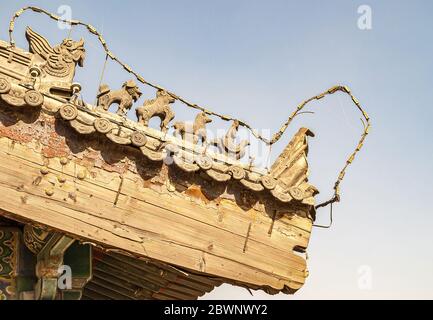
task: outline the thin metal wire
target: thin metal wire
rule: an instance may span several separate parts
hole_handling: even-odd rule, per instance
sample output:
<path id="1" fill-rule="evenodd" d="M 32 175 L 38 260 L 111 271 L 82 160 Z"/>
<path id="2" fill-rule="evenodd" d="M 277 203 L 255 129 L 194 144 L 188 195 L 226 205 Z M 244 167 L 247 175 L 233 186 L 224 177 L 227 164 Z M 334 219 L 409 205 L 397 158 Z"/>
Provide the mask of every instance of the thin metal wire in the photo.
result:
<path id="1" fill-rule="evenodd" d="M 271 145 L 279 141 L 295 117 L 301 113 L 301 111 L 306 105 L 315 100 L 319 100 L 329 95 L 339 92 L 349 95 L 354 104 L 362 114 L 366 122 L 363 132 L 356 148 L 349 156 L 334 185 L 334 196 L 324 203 L 331 204 L 340 201 L 340 185 L 345 175 L 346 170 L 353 161 L 356 155 L 361 149 L 371 127 L 369 115 L 362 108 L 357 98 L 353 95 L 348 87 L 339 85 L 333 87 L 325 91 L 302 102 L 281 127 L 269 140 L 258 133 L 259 132 L 243 121 L 237 119 L 226 115 L 219 114 L 197 104 L 192 103 L 180 96 L 158 85 L 145 80 L 142 76 L 137 73 L 128 65 L 119 60 L 109 49 L 105 40 L 95 27 L 77 20 L 65 20 L 43 9 L 32 6 L 29 6 L 19 9 L 10 20 L 9 29 L 9 40 L 11 48 L 15 46 L 15 42 L 13 38 L 13 34 L 15 21 L 25 11 L 30 10 L 37 13 L 45 14 L 55 21 L 59 21 L 72 24 L 70 26 L 80 25 L 86 27 L 89 32 L 96 36 L 106 52 L 106 61 L 108 57 L 122 66 L 126 71 L 134 76 L 137 80 L 143 84 L 154 88 L 158 90 L 164 90 L 172 97 L 190 107 L 204 112 L 209 115 L 218 117 L 225 121 L 239 121 L 240 125 L 248 129 L 258 139 L 268 145 Z M 316 208 L 323 206 L 319 205 Z"/>
<path id="2" fill-rule="evenodd" d="M 332 226 L 333 222 L 333 204 L 331 201 L 330 206 L 330 220 L 329 225 L 323 225 L 313 224 L 313 227 L 321 228 L 326 229 L 330 228 Z"/>
<path id="3" fill-rule="evenodd" d="M 272 151 L 272 145 L 268 145 L 268 155 L 266 161 L 266 168 L 268 175 L 270 172 L 270 168 L 271 168 L 270 164 L 270 160 Z"/>
<path id="4" fill-rule="evenodd" d="M 73 26 L 71 23 L 70 26 L 68 34 L 68 39 L 71 39 L 71 37 Z"/>
<path id="5" fill-rule="evenodd" d="M 108 59 L 108 55 L 107 54 L 103 65 L 103 67 L 100 76 L 99 83 L 97 89 L 98 90 L 96 96 L 94 105 L 97 105 L 97 98 L 99 91 L 100 86 L 101 86 L 103 81 L 106 68 Z"/>

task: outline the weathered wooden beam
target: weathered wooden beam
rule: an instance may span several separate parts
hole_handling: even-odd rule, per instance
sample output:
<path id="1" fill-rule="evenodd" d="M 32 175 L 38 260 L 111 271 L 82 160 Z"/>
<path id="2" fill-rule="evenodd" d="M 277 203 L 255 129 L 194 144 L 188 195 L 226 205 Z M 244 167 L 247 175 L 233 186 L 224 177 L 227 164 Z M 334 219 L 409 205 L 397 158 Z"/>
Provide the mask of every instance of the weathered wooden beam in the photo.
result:
<path id="1" fill-rule="evenodd" d="M 151 299 L 152 297 L 152 292 L 143 288 L 142 288 L 137 285 L 130 282 L 119 279 L 116 275 L 108 275 L 102 272 L 96 272 L 92 281 L 97 284 L 99 280 L 100 281 L 104 281 L 108 283 L 109 283 L 115 287 L 119 287 L 125 289 L 125 290 L 129 290 L 131 295 L 134 295 L 134 298 L 144 298 Z"/>
<path id="2" fill-rule="evenodd" d="M 0 128 L 0 189 L 3 196 L 0 207 L 6 214 L 15 219 L 45 225 L 54 230 L 59 230 L 74 238 L 130 253 L 136 258 L 145 257 L 223 279 L 229 282 L 261 287 L 271 287 L 277 290 L 295 290 L 301 287 L 306 278 L 306 264 L 304 259 L 293 252 L 294 247 L 307 248 L 312 224 L 303 207 L 281 205 L 277 208 L 272 208 L 273 203 L 260 200 L 246 209 L 237 205 L 236 194 L 212 199 L 207 197 L 202 185 L 181 185 L 176 179 L 160 177 L 158 173 L 148 180 L 140 171 L 153 166 L 147 162 L 142 169 L 131 151 L 131 162 L 113 150 L 109 156 L 117 159 L 115 163 L 105 161 L 98 150 L 102 145 L 94 144 L 95 150 L 78 141 L 73 142 L 80 151 L 72 151 L 66 143 L 65 137 L 51 131 L 54 124 L 61 132 L 69 130 L 48 116 L 40 115 L 45 127 L 42 139 L 54 139 L 46 145 L 35 141 L 25 134 L 37 131 L 37 124 L 24 125 L 20 123 L 8 128 Z M 168 174 L 163 164 L 158 170 L 159 174 Z M 278 214 L 272 215 L 278 208 Z M 268 233 L 272 226 L 272 234 Z"/>
<path id="3" fill-rule="evenodd" d="M 123 264 L 119 264 L 118 261 L 111 259 L 108 257 L 98 261 L 95 270 L 104 270 L 106 274 L 108 272 L 112 275 L 121 275 L 122 278 L 130 282 L 152 291 L 155 293 L 163 293 L 174 298 L 181 299 L 185 299 L 187 295 L 190 299 L 198 297 L 197 295 L 185 294 L 185 291 L 178 287 L 174 286 L 168 281 L 161 278 L 155 275 L 149 274 L 134 267 Z"/>
<path id="4" fill-rule="evenodd" d="M 93 293 L 97 294 L 103 297 L 103 300 L 109 299 L 116 300 L 129 300 L 132 298 L 127 295 L 118 293 L 100 285 L 95 284 L 93 283 L 89 283 L 86 287 L 86 293 L 89 291 Z"/>
<path id="5" fill-rule="evenodd" d="M 124 265 L 128 266 L 129 265 L 134 267 L 161 278 L 168 280 L 169 282 L 173 282 L 171 286 L 178 285 L 186 288 L 182 290 L 188 290 L 187 287 L 194 291 L 197 288 L 201 288 L 193 294 L 197 294 L 200 292 L 210 292 L 216 286 L 220 285 L 221 282 L 210 279 L 204 276 L 199 276 L 188 273 L 187 275 L 180 274 L 180 271 L 175 272 L 166 268 L 161 264 L 161 267 L 159 268 L 155 266 L 147 264 L 146 262 L 131 258 L 123 255 L 117 254 L 108 253 L 108 255 L 116 259 Z M 171 284 L 167 284 L 168 287 Z"/>
<path id="6" fill-rule="evenodd" d="M 129 288 L 125 288 L 125 286 L 121 286 L 117 284 L 112 281 L 108 281 L 108 279 L 103 279 L 97 276 L 96 276 L 92 279 L 91 283 L 109 290 L 127 297 L 131 299 L 132 300 L 138 300 L 139 297 L 135 294 L 136 290 Z"/>
<path id="7" fill-rule="evenodd" d="M 96 292 L 94 292 L 88 289 L 86 289 L 83 293 L 83 300 L 114 300 L 110 298 Z"/>

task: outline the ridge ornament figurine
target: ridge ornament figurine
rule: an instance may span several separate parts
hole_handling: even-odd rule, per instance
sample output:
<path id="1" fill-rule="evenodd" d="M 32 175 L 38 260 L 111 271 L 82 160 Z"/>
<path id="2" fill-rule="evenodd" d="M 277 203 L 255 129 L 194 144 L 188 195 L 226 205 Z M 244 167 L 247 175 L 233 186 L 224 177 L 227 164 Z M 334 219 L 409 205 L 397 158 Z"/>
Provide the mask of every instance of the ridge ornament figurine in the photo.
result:
<path id="1" fill-rule="evenodd" d="M 235 120 L 227 132 L 225 136 L 218 139 L 215 139 L 210 142 L 210 144 L 217 147 L 221 153 L 226 154 L 228 156 L 238 160 L 244 157 L 247 148 L 251 143 L 247 140 L 243 140 L 237 145 L 235 141 L 236 137 L 239 127 L 239 121 Z"/>
<path id="2" fill-rule="evenodd" d="M 29 51 L 38 55 L 44 62 L 42 65 L 42 70 L 48 74 L 55 77 L 62 78 L 75 75 L 74 74 L 76 64 L 83 68 L 85 56 L 84 40 L 75 41 L 68 38 L 63 40 L 61 44 L 53 47 L 49 44 L 48 40 L 28 27 L 26 28 L 26 36 L 28 40 L 30 49 Z"/>
<path id="3" fill-rule="evenodd" d="M 207 139 L 206 124 L 212 122 L 212 121 L 204 112 L 200 112 L 196 117 L 193 124 L 186 122 L 176 122 L 173 126 L 176 135 L 180 135 L 183 140 L 191 141 L 195 144 L 197 144 L 200 138 L 203 145 Z"/>
<path id="4" fill-rule="evenodd" d="M 123 84 L 121 89 L 112 91 L 107 84 L 103 84 L 99 87 L 99 91 L 97 97 L 97 106 L 103 108 L 103 110 L 108 111 L 108 110 L 112 104 L 118 104 L 117 114 L 125 117 L 127 113 L 135 102 L 139 99 L 142 94 L 140 90 L 136 84 L 134 80 L 128 80 Z"/>
<path id="5" fill-rule="evenodd" d="M 139 123 L 147 127 L 150 119 L 157 116 L 161 119 L 160 127 L 161 131 L 165 133 L 168 129 L 168 125 L 171 120 L 175 117 L 175 115 L 170 106 L 170 104 L 174 103 L 175 99 L 164 90 L 157 90 L 155 99 L 145 100 L 144 104 L 136 108 L 136 115 Z"/>

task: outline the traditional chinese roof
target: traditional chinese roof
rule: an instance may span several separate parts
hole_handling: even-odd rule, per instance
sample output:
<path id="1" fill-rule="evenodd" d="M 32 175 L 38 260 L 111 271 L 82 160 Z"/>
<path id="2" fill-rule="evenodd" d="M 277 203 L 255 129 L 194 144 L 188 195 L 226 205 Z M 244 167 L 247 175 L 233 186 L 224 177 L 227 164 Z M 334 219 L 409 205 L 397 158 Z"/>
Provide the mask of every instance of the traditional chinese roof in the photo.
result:
<path id="1" fill-rule="evenodd" d="M 43 95 L 42 110 L 53 115 L 59 115 L 66 121 L 78 132 L 85 135 L 99 133 L 105 135 L 113 144 L 130 146 L 139 148 L 143 156 L 153 161 L 161 161 L 169 155 L 173 156 L 173 163 L 182 170 L 188 172 L 194 172 L 203 171 L 217 182 L 226 182 L 232 179 L 237 180 L 248 189 L 257 192 L 267 190 L 277 199 L 283 202 L 301 201 L 306 204 L 314 205 L 314 195 L 318 191 L 308 183 L 307 146 L 307 136 L 312 134 L 306 129 L 300 130 L 269 172 L 263 169 L 252 167 L 222 154 L 216 153 L 203 147 L 140 124 L 122 116 L 105 111 L 88 104 L 83 105 L 75 104 L 69 100 L 52 94 L 50 88 L 43 87 L 39 90 Z M 18 107 L 25 105 L 24 97 L 29 88 L 22 84 L 28 77 L 28 69 L 22 67 L 22 71 L 15 69 L 15 74 L 2 78 L 9 83 L 10 91 L 1 95 L 3 101 Z M 27 56 L 26 64 L 18 63 L 29 68 L 30 61 L 34 60 L 33 56 L 19 49 L 8 49 L 16 56 Z M 0 41 L 0 48 L 7 48 L 7 43 Z M 64 82 L 62 87 L 66 87 Z"/>
<path id="2" fill-rule="evenodd" d="M 52 299 L 60 296 L 53 285 L 61 258 L 73 253 L 90 263 L 85 264 L 91 272 L 76 276 L 74 290 L 61 291 L 62 297 L 152 299 L 191 299 L 199 297 L 224 282 L 272 293 L 293 293 L 303 285 L 308 274 L 305 256 L 315 215 L 315 196 L 319 191 L 308 182 L 308 137 L 314 136 L 310 129 L 300 128 L 270 168 L 261 168 L 241 162 L 250 141 L 235 142 L 238 126 L 246 127 L 258 139 L 270 146 L 279 140 L 293 119 L 307 103 L 338 91 L 348 93 L 366 118 L 367 125 L 357 148 L 348 160 L 335 185 L 335 196 L 329 203 L 339 200 L 339 186 L 347 167 L 361 147 L 369 128 L 369 119 L 347 87 L 337 86 L 302 103 L 271 140 L 267 140 L 242 121 L 210 111 L 145 80 L 117 58 L 108 48 L 102 37 L 92 26 L 75 21 L 69 23 L 83 25 L 100 40 L 109 58 L 118 62 L 140 82 L 156 89 L 155 98 L 146 100 L 140 107 L 135 105 L 142 92 L 133 79 L 125 81 L 120 89 L 113 90 L 104 84 L 100 86 L 96 105 L 86 103 L 80 95 L 81 85 L 73 82 L 77 66 L 81 66 L 85 56 L 84 41 L 67 39 L 55 47 L 30 27 L 26 31 L 30 51 L 17 48 L 12 39 L 14 20 L 28 9 L 46 14 L 57 20 L 61 19 L 39 8 L 29 7 L 16 14 L 11 22 L 9 43 L 0 40 L 0 186 L 0 215 L 19 222 L 21 227 L 14 229 L 14 238 L 23 238 L 26 249 L 31 251 L 38 262 L 35 267 L 38 280 L 32 297 Z M 199 111 L 192 125 L 178 120 L 173 124 L 174 134 L 169 133 L 168 128 L 175 116 L 170 104 L 177 100 Z M 214 115 L 233 123 L 225 136 L 208 142 L 206 126 Z M 160 130 L 147 127 L 152 117 L 161 118 Z M 138 121 L 126 118 L 127 111 L 134 106 Z M 75 243 L 92 246 L 93 250 L 82 247 L 71 249 Z M 108 111 L 113 103 L 119 105 L 116 114 Z M 208 146 L 217 146 L 216 152 Z"/>
<path id="3" fill-rule="evenodd" d="M 318 191 L 307 182 L 307 137 L 311 135 L 309 130 L 301 128 L 269 171 L 246 165 L 236 159 L 208 150 L 202 146 L 145 126 L 119 115 L 52 93 L 50 89 L 54 82 L 49 81 L 31 89 L 27 84 L 30 65 L 13 62 L 9 65 L 6 58 L 0 57 L 0 81 L 3 85 L 0 98 L 0 157 L 7 172 L 0 170 L 0 176 L 17 186 L 24 185 L 23 194 L 6 198 L 0 203 L 0 207 L 8 217 L 25 223 L 41 225 L 86 243 L 93 243 L 100 247 L 151 259 L 149 263 L 194 274 L 208 284 L 198 296 L 211 289 L 208 285 L 225 282 L 269 292 L 293 292 L 301 286 L 306 276 L 305 260 L 294 254 L 293 250 L 303 251 L 307 246 L 314 208 L 314 195 Z M 120 280 L 104 278 L 96 268 L 93 279 L 84 293 L 88 298 L 96 297 L 94 289 Z M 113 258 L 109 255 L 97 255 L 95 266 Z M 68 83 L 57 83 L 55 88 L 63 88 L 67 93 Z M 161 280 L 161 288 L 178 284 Z M 18 209 L 15 204 L 25 200 L 24 208 Z M 19 165 L 21 169 L 14 173 L 13 163 Z M 13 53 L 26 53 L 19 49 L 9 49 Z M 266 265 L 271 256 L 276 264 Z M 285 265 L 292 261 L 296 263 L 288 269 Z M 186 289 L 178 297 L 189 296 Z M 14 143 L 13 151 L 6 147 Z M 172 156 L 172 162 L 162 160 Z M 28 59 L 33 60 L 32 54 L 27 53 Z M 15 176 L 10 180 L 6 172 Z M 115 269 L 123 269 L 121 262 Z M 40 210 L 51 213 L 45 216 Z"/>

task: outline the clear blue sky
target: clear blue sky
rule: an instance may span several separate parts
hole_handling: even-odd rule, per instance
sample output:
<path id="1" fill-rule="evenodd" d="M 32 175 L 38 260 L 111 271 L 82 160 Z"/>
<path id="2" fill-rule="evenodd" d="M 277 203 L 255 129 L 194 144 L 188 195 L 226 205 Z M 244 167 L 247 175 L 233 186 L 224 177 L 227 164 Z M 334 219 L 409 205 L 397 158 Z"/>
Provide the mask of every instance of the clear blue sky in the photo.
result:
<path id="1" fill-rule="evenodd" d="M 433 29 L 433 2 L 429 1 L 319 1 L 126 1 L 47 1 L 1 1 L 0 8 L 0 39 L 7 39 L 8 22 L 12 13 L 22 6 L 33 4 L 56 12 L 59 5 L 71 5 L 73 18 L 89 22 L 103 32 L 112 51 L 150 80 L 162 85 L 195 102 L 204 104 L 221 113 L 229 114 L 245 120 L 256 128 L 276 130 L 299 102 L 336 84 L 348 84 L 371 116 L 373 127 L 365 146 L 350 169 L 342 186 L 342 202 L 335 207 L 334 225 L 330 230 L 314 229 L 308 251 L 310 276 L 305 285 L 294 297 L 281 295 L 271 296 L 256 291 L 252 297 L 246 290 L 225 285 L 209 294 L 207 298 L 264 298 L 293 299 L 328 298 L 433 298 L 433 213 L 429 203 L 432 198 L 432 139 Z M 309 158 L 312 182 L 321 190 L 318 201 L 327 199 L 332 192 L 332 184 L 345 158 L 356 144 L 361 128 L 359 117 L 346 97 L 339 95 L 311 105 L 316 114 L 299 117 L 293 124 L 290 131 L 272 152 L 273 159 L 300 126 L 309 126 L 317 135 L 311 142 Z M 84 97 L 90 102 L 94 99 L 104 55 L 94 38 L 86 37 L 88 56 L 85 69 L 78 70 L 77 79 L 85 85 Z M 18 45 L 25 48 L 24 28 L 27 24 L 47 36 L 54 45 L 68 34 L 47 18 L 26 13 L 17 24 L 16 35 Z M 372 30 L 360 30 L 357 25 L 358 7 L 364 3 L 372 6 Z M 119 86 L 129 76 L 110 62 L 104 80 L 114 87 Z M 193 113 L 180 106 L 175 106 L 178 118 L 191 118 Z M 371 288 L 358 285 L 365 275 L 371 274 Z M 328 211 L 319 211 L 319 223 L 327 223 Z M 86 35 L 83 29 L 73 29 L 72 36 Z M 150 97 L 155 93 L 145 88 L 144 97 Z"/>

